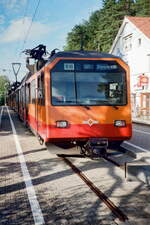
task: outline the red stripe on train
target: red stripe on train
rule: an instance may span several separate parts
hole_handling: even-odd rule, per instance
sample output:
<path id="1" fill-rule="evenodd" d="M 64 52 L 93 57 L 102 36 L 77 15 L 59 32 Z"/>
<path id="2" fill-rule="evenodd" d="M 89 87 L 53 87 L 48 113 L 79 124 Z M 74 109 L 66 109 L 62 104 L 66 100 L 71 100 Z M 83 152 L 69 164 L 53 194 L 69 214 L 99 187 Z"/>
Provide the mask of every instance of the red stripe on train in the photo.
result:
<path id="1" fill-rule="evenodd" d="M 112 124 L 93 124 L 91 127 L 87 124 L 70 124 L 69 127 L 65 128 L 57 128 L 56 126 L 52 125 L 47 125 L 41 121 L 37 124 L 36 120 L 30 115 L 28 118 L 29 124 L 36 132 L 38 127 L 38 132 L 42 138 L 46 141 L 50 139 L 74 139 L 98 137 L 103 137 L 108 138 L 112 140 L 119 139 L 129 139 L 132 135 L 132 128 L 131 124 L 127 124 L 126 127 L 116 127 Z"/>
<path id="2" fill-rule="evenodd" d="M 54 126 L 50 126 L 50 124 L 47 128 L 47 132 L 48 132 L 47 136 L 51 138 L 60 138 L 64 137 L 69 138 L 73 138 L 95 137 L 99 137 L 118 138 L 127 138 L 131 137 L 132 132 L 131 129 L 131 124 L 127 124 L 127 126 L 125 127 L 114 127 L 114 125 L 112 124 L 95 124 L 90 127 L 89 125 L 83 124 L 80 124 L 76 125 L 71 125 L 67 128 L 57 128 Z"/>

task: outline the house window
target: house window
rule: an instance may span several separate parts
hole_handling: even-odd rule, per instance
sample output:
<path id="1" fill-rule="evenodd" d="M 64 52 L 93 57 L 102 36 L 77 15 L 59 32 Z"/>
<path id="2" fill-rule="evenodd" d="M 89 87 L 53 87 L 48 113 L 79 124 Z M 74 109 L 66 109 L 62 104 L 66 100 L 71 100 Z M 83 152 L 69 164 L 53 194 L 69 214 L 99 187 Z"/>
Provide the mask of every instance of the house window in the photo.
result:
<path id="1" fill-rule="evenodd" d="M 123 38 L 123 47 L 124 51 L 130 51 L 132 48 L 132 34 L 128 35 Z"/>

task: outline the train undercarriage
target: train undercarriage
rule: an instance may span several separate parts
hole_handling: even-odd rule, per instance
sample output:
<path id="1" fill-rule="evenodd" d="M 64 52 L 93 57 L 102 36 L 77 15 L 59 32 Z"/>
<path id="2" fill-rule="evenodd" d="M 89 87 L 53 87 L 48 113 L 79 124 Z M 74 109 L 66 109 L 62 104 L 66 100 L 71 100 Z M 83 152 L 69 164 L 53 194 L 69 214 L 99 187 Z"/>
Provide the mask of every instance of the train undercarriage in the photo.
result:
<path id="1" fill-rule="evenodd" d="M 117 150 L 122 142 L 123 141 L 111 142 L 111 143 L 106 139 L 92 138 L 87 141 L 79 141 L 65 142 L 51 143 L 47 143 L 45 144 L 48 150 L 53 154 L 63 154 L 67 155 L 74 154 L 79 154 L 84 157 L 87 157 L 92 159 L 96 158 L 107 157 L 107 150 L 111 148 Z M 55 144 L 56 147 L 54 147 Z M 52 145 L 53 144 L 53 147 Z"/>

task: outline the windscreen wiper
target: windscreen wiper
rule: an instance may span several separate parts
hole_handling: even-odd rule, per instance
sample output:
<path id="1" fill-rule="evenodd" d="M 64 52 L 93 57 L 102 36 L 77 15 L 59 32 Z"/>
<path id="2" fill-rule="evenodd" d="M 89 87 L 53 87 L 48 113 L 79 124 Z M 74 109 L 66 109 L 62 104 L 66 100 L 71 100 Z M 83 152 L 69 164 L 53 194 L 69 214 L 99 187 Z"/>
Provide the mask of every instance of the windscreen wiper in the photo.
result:
<path id="1" fill-rule="evenodd" d="M 81 103 L 74 101 L 65 101 L 65 103 L 72 103 L 77 104 L 73 106 L 82 106 L 89 110 L 90 108 L 90 107 L 86 105 L 82 105 Z"/>
<path id="2" fill-rule="evenodd" d="M 77 105 L 80 106 L 81 106 L 89 110 L 91 109 L 90 106 L 86 105 L 84 105 L 81 103 L 77 101 Z"/>

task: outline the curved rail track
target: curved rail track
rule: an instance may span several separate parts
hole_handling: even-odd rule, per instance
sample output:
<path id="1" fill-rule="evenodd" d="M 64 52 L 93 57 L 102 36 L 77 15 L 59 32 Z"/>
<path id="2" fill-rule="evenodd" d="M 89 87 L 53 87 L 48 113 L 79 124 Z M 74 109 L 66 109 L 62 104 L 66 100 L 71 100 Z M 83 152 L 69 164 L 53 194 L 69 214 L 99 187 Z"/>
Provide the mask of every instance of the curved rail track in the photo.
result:
<path id="1" fill-rule="evenodd" d="M 70 167 L 71 167 L 74 172 L 81 178 L 94 193 L 98 196 L 100 200 L 104 202 L 106 205 L 112 212 L 120 221 L 124 222 L 128 220 L 128 218 L 114 203 L 97 187 L 89 180 L 81 170 L 74 165 L 63 155 L 56 155 L 61 158 L 62 158 L 63 161 Z M 116 165 L 119 166 L 119 165 L 120 164 Z"/>

